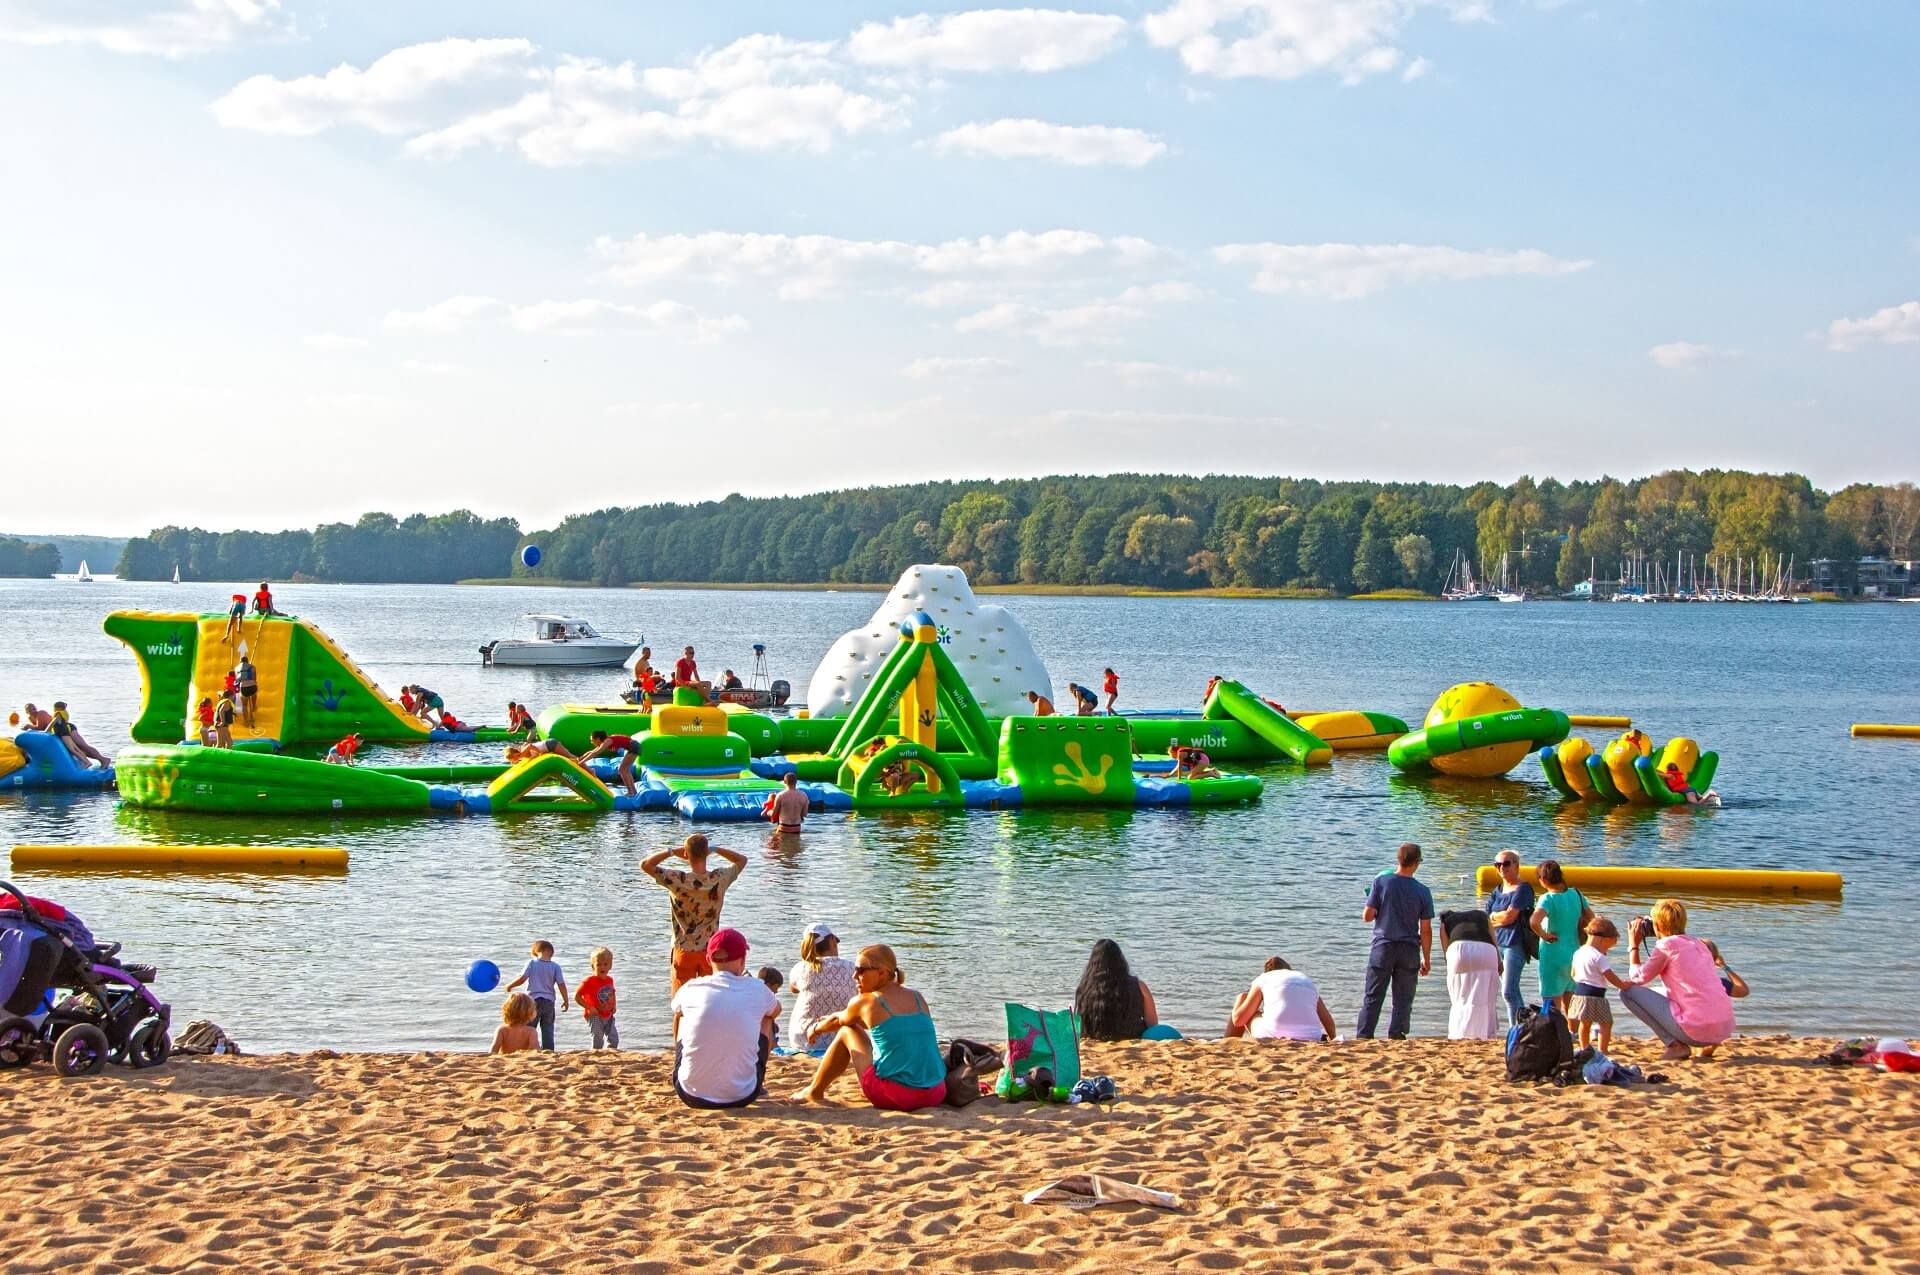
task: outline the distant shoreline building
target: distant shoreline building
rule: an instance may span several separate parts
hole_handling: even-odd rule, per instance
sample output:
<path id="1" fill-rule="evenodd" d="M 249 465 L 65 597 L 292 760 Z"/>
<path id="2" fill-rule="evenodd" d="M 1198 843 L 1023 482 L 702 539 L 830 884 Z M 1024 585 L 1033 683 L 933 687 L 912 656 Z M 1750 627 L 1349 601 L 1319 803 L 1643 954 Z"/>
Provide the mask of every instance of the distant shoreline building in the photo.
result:
<path id="1" fill-rule="evenodd" d="M 1810 563 L 1810 585 L 1813 592 L 1865 598 L 1901 598 L 1920 595 L 1920 562 L 1865 556 L 1851 562 L 1843 559 L 1819 558 Z"/>

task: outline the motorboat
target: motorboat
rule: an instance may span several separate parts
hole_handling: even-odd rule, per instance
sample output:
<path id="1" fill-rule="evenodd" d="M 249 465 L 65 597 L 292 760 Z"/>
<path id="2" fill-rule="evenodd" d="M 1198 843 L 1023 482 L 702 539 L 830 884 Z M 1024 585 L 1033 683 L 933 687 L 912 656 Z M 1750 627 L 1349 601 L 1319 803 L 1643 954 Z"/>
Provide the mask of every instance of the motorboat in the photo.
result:
<path id="1" fill-rule="evenodd" d="M 574 617 L 545 614 L 533 614 L 523 617 L 534 625 L 534 636 L 529 639 L 497 639 L 479 648 L 484 664 L 523 667 L 563 667 L 584 668 L 621 666 L 637 652 L 639 643 L 603 636 L 587 621 Z"/>

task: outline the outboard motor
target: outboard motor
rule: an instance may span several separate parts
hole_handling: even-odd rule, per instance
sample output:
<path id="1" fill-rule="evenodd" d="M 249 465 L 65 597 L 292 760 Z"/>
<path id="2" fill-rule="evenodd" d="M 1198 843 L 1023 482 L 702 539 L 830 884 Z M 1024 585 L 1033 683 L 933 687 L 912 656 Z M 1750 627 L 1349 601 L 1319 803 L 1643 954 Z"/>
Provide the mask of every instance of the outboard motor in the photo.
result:
<path id="1" fill-rule="evenodd" d="M 492 661 L 493 652 L 498 643 L 498 638 L 486 644 L 479 647 L 479 652 L 482 656 L 483 665 L 490 665 Z"/>

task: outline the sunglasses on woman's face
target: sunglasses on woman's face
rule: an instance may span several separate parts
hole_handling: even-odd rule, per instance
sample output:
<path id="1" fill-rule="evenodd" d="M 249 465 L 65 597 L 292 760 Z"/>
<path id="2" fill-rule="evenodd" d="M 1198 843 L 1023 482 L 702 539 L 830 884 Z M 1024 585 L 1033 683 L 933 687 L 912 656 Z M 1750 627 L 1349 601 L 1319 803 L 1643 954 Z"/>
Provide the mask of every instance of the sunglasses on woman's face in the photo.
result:
<path id="1" fill-rule="evenodd" d="M 865 965 L 856 965 L 855 970 L 855 974 L 860 974 L 878 971 L 880 967 Z"/>

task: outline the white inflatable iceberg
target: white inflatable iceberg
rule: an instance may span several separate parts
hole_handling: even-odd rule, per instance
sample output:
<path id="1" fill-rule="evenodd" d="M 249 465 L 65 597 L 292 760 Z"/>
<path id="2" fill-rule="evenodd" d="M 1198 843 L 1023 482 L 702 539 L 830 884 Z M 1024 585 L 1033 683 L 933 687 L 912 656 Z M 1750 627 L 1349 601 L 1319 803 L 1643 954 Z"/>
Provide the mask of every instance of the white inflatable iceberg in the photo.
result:
<path id="1" fill-rule="evenodd" d="M 964 572 L 950 565 L 924 564 L 908 568 L 866 624 L 837 639 L 812 676 L 807 695 L 808 712 L 814 717 L 845 716 L 899 642 L 899 623 L 922 610 L 935 621 L 945 650 L 990 718 L 1031 714 L 1032 706 L 1024 696 L 1030 689 L 1052 697 L 1050 676 L 1020 623 L 1004 606 L 978 603 Z"/>

